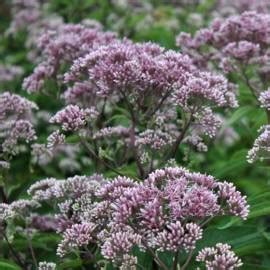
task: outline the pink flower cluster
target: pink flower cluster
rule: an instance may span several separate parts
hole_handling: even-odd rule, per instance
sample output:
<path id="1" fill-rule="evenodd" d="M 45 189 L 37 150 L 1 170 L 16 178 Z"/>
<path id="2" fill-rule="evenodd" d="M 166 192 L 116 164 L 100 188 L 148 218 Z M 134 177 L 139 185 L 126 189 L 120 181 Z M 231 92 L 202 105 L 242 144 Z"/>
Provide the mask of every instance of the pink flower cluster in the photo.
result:
<path id="1" fill-rule="evenodd" d="M 136 265 L 137 259 L 132 252 L 134 247 L 138 247 L 142 251 L 157 252 L 171 251 L 175 252 L 179 250 L 189 252 L 195 249 L 197 241 L 203 237 L 203 228 L 200 224 L 216 216 L 223 215 L 239 216 L 245 220 L 249 212 L 246 200 L 232 184 L 225 182 L 218 182 L 211 176 L 190 172 L 183 168 L 170 167 L 155 171 L 149 175 L 145 181 L 138 183 L 129 178 L 119 176 L 111 182 L 97 175 L 91 177 L 77 176 L 66 180 L 46 179 L 32 185 L 29 191 L 35 201 L 42 202 L 56 203 L 59 213 L 57 217 L 62 219 L 62 223 L 58 225 L 57 230 L 63 234 L 63 239 L 58 247 L 58 255 L 63 256 L 77 248 L 84 248 L 89 245 L 98 245 L 103 256 L 118 265 Z M 216 265 L 222 265 L 223 261 L 216 258 Z M 220 256 L 226 256 L 227 249 L 223 251 Z M 203 258 L 200 254 L 198 258 Z"/>
<path id="2" fill-rule="evenodd" d="M 51 21 L 43 17 L 44 0 L 13 0 L 11 32 L 15 33 L 23 28 L 29 32 L 26 47 L 33 48 L 29 55 L 37 65 L 31 75 L 23 80 L 23 88 L 29 93 L 41 94 L 51 91 L 50 86 L 58 92 L 53 94 L 64 101 L 64 106 L 52 116 L 48 116 L 46 121 L 53 125 L 46 142 L 32 144 L 32 157 L 34 162 L 46 165 L 59 154 L 64 156 L 58 165 L 69 169 L 69 173 L 80 169 L 77 159 L 82 158 L 89 167 L 107 176 L 114 172 L 116 177 L 111 180 L 99 174 L 88 176 L 73 176 L 66 179 L 47 178 L 32 184 L 28 190 L 29 200 L 23 199 L 9 203 L 0 203 L 0 225 L 20 218 L 19 225 L 46 232 L 57 232 L 62 238 L 57 247 L 57 255 L 62 258 L 75 251 L 83 260 L 84 256 L 96 265 L 101 257 L 121 270 L 136 269 L 139 262 L 139 253 L 147 252 L 161 269 L 165 269 L 161 254 L 174 254 L 176 265 L 178 252 L 186 254 L 188 258 L 192 258 L 200 240 L 204 237 L 204 227 L 216 217 L 229 216 L 247 219 L 249 212 L 247 200 L 233 184 L 226 181 L 222 182 L 209 175 L 192 172 L 175 164 L 182 143 L 191 145 L 198 151 L 207 151 L 206 139 L 213 139 L 219 132 L 223 119 L 221 109 L 238 107 L 234 85 L 226 77 L 213 72 L 215 64 L 227 74 L 235 72 L 251 90 L 263 108 L 270 109 L 270 90 L 262 92 L 269 76 L 270 15 L 250 11 L 224 19 L 217 19 L 207 28 L 197 31 L 194 36 L 182 32 L 176 40 L 183 52 L 166 49 L 152 42 L 137 43 L 125 38 L 117 38 L 115 33 L 103 31 L 100 24 L 87 21 L 77 24 L 66 24 L 57 16 Z M 32 110 L 37 109 L 35 103 L 17 95 L 5 92 L 0 95 L 0 170 L 9 168 L 8 160 L 23 149 L 21 141 L 28 143 L 37 139 L 32 123 Z M 229 245 L 217 243 L 214 247 L 204 248 L 196 258 L 198 265 L 203 264 L 210 270 L 239 268 L 242 264 Z M 270 127 L 265 126 L 248 155 L 250 163 L 270 151 Z M 17 67 L 0 67 L 0 83 L 11 80 L 22 73 Z M 268 9 L 267 4 L 251 1 L 247 9 L 264 11 Z M 36 268 L 43 270 L 56 270 L 56 263 L 40 262 Z M 237 10 L 243 9 L 247 2 L 242 0 L 234 5 Z M 125 176 L 125 168 L 131 176 L 134 172 L 134 178 Z M 169 160 L 173 165 L 164 165 Z M 44 209 L 49 211 L 43 214 Z"/>
<path id="3" fill-rule="evenodd" d="M 44 35 L 41 41 L 47 61 L 41 63 L 37 68 L 42 70 L 41 80 L 37 79 L 39 72 L 35 72 L 24 81 L 37 85 L 46 77 L 50 77 L 44 68 L 44 63 L 63 61 L 67 70 L 63 77 L 58 76 L 60 71 L 59 65 L 49 64 L 50 68 L 55 66 L 53 73 L 57 74 L 57 80 L 66 90 L 61 94 L 68 106 L 56 113 L 51 122 L 61 124 L 64 131 L 75 131 L 84 130 L 85 137 L 95 155 L 99 155 L 103 148 L 109 149 L 108 141 L 104 142 L 109 135 L 113 136 L 125 163 L 131 153 L 136 158 L 141 176 L 145 176 L 151 169 L 147 167 L 145 173 L 139 157 L 153 156 L 153 151 L 161 150 L 164 156 L 172 155 L 174 157 L 180 143 L 184 141 L 188 143 L 192 140 L 186 139 L 196 133 L 198 143 L 202 143 L 206 137 L 215 137 L 220 126 L 220 122 L 214 112 L 215 107 L 236 107 L 237 103 L 234 90 L 224 77 L 208 72 L 202 72 L 195 67 L 189 57 L 171 50 L 167 50 L 153 43 L 134 43 L 128 39 L 118 40 L 110 33 L 104 33 L 96 29 L 89 29 L 81 25 L 67 25 L 62 29 L 71 29 L 67 37 L 66 31 L 62 30 L 63 32 Z M 126 124 L 113 120 L 115 112 L 120 110 Z M 91 119 L 86 127 L 86 114 L 91 110 Z M 178 108 L 182 111 L 180 120 L 176 112 Z M 115 142 L 109 145 L 115 147 Z"/>
<path id="4" fill-rule="evenodd" d="M 270 99 L 269 90 L 263 91 L 268 86 L 269 78 L 269 57 L 270 35 L 270 17 L 268 13 L 258 13 L 254 11 L 245 12 L 240 15 L 234 15 L 223 19 L 219 18 L 214 20 L 208 28 L 198 30 L 193 37 L 187 33 L 181 33 L 177 39 L 177 43 L 182 49 L 182 50 L 193 58 L 195 64 L 207 70 L 210 70 L 217 66 L 222 69 L 224 73 L 229 73 L 229 78 L 235 81 L 235 79 L 240 80 L 245 84 L 247 89 L 261 106 L 265 108 L 269 119 L 269 103 Z M 262 127 L 263 132 L 256 140 L 253 147 L 248 154 L 248 161 L 252 162 L 261 156 L 263 160 L 267 151 L 268 128 Z M 259 5 L 263 4 L 259 1 L 255 3 L 246 1 L 246 4 L 255 5 Z M 270 3 L 264 1 L 267 7 Z"/>
<path id="5" fill-rule="evenodd" d="M 74 85 L 70 87 L 64 92 L 62 96 L 66 103 L 69 104 L 75 104 L 79 105 L 83 107 L 89 107 L 95 105 L 98 100 L 96 93 L 96 89 L 95 85 L 87 81 L 83 82 L 78 82 L 74 83 Z"/>
<path id="6" fill-rule="evenodd" d="M 49 262 L 43 261 L 45 262 L 40 262 L 38 266 L 38 270 L 55 270 L 56 268 L 56 264 L 51 262 Z"/>
<path id="7" fill-rule="evenodd" d="M 268 13 L 270 9 L 270 1 L 268 0 L 239 0 L 235 1 L 231 0 L 219 0 L 217 8 L 219 12 L 223 15 L 239 13 L 240 14 L 245 11 L 255 11 L 263 13 Z"/>
<path id="8" fill-rule="evenodd" d="M 94 110 L 86 109 L 85 110 L 81 109 L 76 105 L 69 105 L 62 110 L 56 113 L 56 115 L 51 118 L 49 122 L 54 123 L 62 124 L 62 126 L 63 130 L 67 131 L 71 130 L 75 131 L 83 127 L 88 122 L 86 121 L 96 117 L 97 113 Z"/>
<path id="9" fill-rule="evenodd" d="M 11 22 L 9 27 L 6 32 L 7 35 L 11 35 L 15 37 L 20 34 L 22 30 L 25 34 L 25 46 L 28 50 L 27 58 L 32 62 L 36 63 L 40 55 L 36 47 L 36 44 L 39 39 L 41 34 L 45 31 L 53 30 L 63 24 L 63 19 L 59 15 L 55 14 L 51 14 L 49 8 L 49 1 L 43 0 L 11 0 L 9 4 L 11 8 Z"/>
<path id="10" fill-rule="evenodd" d="M 127 136 L 129 135 L 130 129 L 122 126 L 117 126 L 113 127 L 108 127 L 101 129 L 94 134 L 93 135 L 93 139 L 110 138 L 114 136 L 118 137 L 122 137 Z"/>
<path id="11" fill-rule="evenodd" d="M 74 24 L 60 24 L 53 30 L 49 30 L 40 37 L 37 45 L 39 50 L 42 52 L 42 57 L 41 61 L 34 71 L 33 74 L 24 80 L 23 87 L 30 93 L 42 90 L 46 81 L 51 79 L 58 80 L 62 69 L 66 64 L 71 64 L 73 60 L 91 51 L 94 47 L 103 45 L 108 43 L 115 39 L 115 34 L 108 32 L 103 32 L 98 28 L 81 24 L 76 25 Z"/>
<path id="12" fill-rule="evenodd" d="M 13 94 L 9 92 L 5 92 L 0 94 L 0 109 L 1 107 L 0 115 L 0 119 L 2 120 L 8 118 L 9 115 L 15 114 L 19 116 L 20 117 L 26 116 L 30 113 L 32 109 L 37 109 L 37 108 L 36 104 L 22 97 L 15 94 Z"/>
<path id="13" fill-rule="evenodd" d="M 252 66 L 255 72 L 262 78 L 262 74 L 264 77 L 269 57 L 267 51 L 269 47 L 269 39 L 270 17 L 268 14 L 262 14 L 249 11 L 251 12 L 245 12 L 240 15 L 236 15 L 223 19 L 215 19 L 212 23 L 209 28 L 201 29 L 196 32 L 193 37 L 187 33 L 181 33 L 177 38 L 177 44 L 181 47 L 183 51 L 193 57 L 194 61 L 202 67 L 206 67 L 211 61 L 215 63 L 227 73 L 236 71 L 240 74 L 240 78 L 246 82 L 246 73 L 248 66 Z"/>
<path id="14" fill-rule="evenodd" d="M 245 198 L 238 193 L 233 185 L 226 183 L 217 183 L 213 177 L 201 174 L 195 174 L 181 168 L 167 168 L 163 170 L 157 170 L 149 175 L 144 184 L 124 192 L 120 198 L 114 202 L 115 214 L 115 220 L 122 223 L 127 222 L 130 218 L 136 220 L 138 215 L 139 221 L 142 217 L 142 222 L 146 227 L 143 229 L 159 227 L 166 222 L 161 220 L 169 217 L 169 220 L 182 219 L 192 216 L 195 218 L 202 218 L 228 213 L 241 217 L 245 219 L 248 213 Z M 226 210 L 222 209 L 219 201 L 224 201 L 226 205 Z M 161 209 L 167 209 L 166 214 Z"/>
<path id="15" fill-rule="evenodd" d="M 249 151 L 247 157 L 248 162 L 251 163 L 255 162 L 257 160 L 261 160 L 261 161 L 269 159 L 270 145 L 270 126 L 268 125 L 264 126 L 262 126 L 259 131 L 261 133 L 255 141 L 253 146 Z"/>
<path id="16" fill-rule="evenodd" d="M 96 91 L 99 96 L 107 97 L 113 94 L 120 96 L 121 98 L 128 97 L 130 103 L 142 110 L 144 103 L 148 100 L 154 102 L 154 94 L 158 105 L 158 98 L 165 99 L 169 98 L 174 92 L 177 97 L 177 103 L 181 106 L 186 105 L 190 99 L 197 95 L 202 96 L 208 100 L 211 100 L 219 106 L 235 106 L 234 94 L 231 93 L 226 80 L 221 76 L 215 76 L 209 73 L 200 73 L 192 64 L 190 59 L 182 54 L 171 51 L 164 51 L 164 49 L 156 45 L 148 43 L 144 44 L 135 44 L 125 40 L 121 42 L 118 41 L 110 45 L 102 47 L 96 50 L 75 61 L 71 67 L 69 72 L 65 74 L 65 80 L 69 82 L 79 80 L 83 77 L 91 82 L 97 87 Z"/>
<path id="17" fill-rule="evenodd" d="M 175 96 L 175 101 L 180 105 L 191 106 L 191 103 L 195 108 L 196 104 L 196 97 L 201 98 L 214 103 L 216 105 L 222 107 L 222 106 L 235 107 L 237 106 L 237 102 L 236 102 L 234 93 L 232 93 L 229 85 L 227 80 L 223 76 L 219 75 L 214 75 L 210 73 L 204 72 L 199 72 L 196 77 L 189 77 L 184 85 L 179 87 L 179 91 L 176 91 Z"/>
<path id="18" fill-rule="evenodd" d="M 262 92 L 261 93 L 259 97 L 259 100 L 261 104 L 261 107 L 266 108 L 268 110 L 270 110 L 270 89 L 267 90 Z"/>
<path id="19" fill-rule="evenodd" d="M 248 208 L 244 197 L 242 197 L 234 187 L 225 183 L 216 182 L 213 177 L 205 175 L 193 173 L 181 168 L 167 168 L 163 170 L 158 170 L 149 175 L 142 185 L 137 184 L 126 178 L 119 177 L 113 182 L 102 187 L 98 194 L 103 197 L 103 202 L 107 199 L 112 206 L 112 213 L 113 223 L 110 229 L 114 232 L 117 228 L 129 235 L 127 240 L 129 244 L 127 250 L 131 250 L 132 243 L 138 245 L 142 250 L 147 249 L 166 251 L 186 250 L 187 252 L 194 249 L 198 240 L 202 238 L 202 228 L 198 225 L 205 219 L 219 215 L 229 214 L 246 218 L 248 212 Z M 114 249 L 110 246 L 110 254 L 117 250 L 120 243 L 114 242 Z M 123 260 L 128 254 L 122 252 L 122 256 L 117 255 L 115 261 Z M 131 240 L 134 233 L 136 241 Z M 191 218 L 194 222 L 188 222 Z M 106 240 L 104 246 L 107 247 Z"/>
<path id="20" fill-rule="evenodd" d="M 40 0 L 12 0 L 11 3 L 13 20 L 8 30 L 9 33 L 14 33 L 27 28 L 36 23 L 41 17 L 41 5 L 42 1 Z"/>
<path id="21" fill-rule="evenodd" d="M 14 155 L 20 151 L 19 145 L 21 141 L 29 142 L 36 139 L 35 131 L 31 122 L 31 111 L 37 108 L 36 104 L 26 99 L 15 94 L 11 94 L 10 92 L 5 92 L 0 95 L 0 118 L 1 122 L 0 126 L 1 134 L 0 136 L 2 147 L 0 154 L 1 158 L 3 154 Z"/>
<path id="22" fill-rule="evenodd" d="M 128 254 L 132 249 L 135 245 L 141 245 L 141 237 L 140 235 L 135 233 L 131 230 L 126 230 L 128 231 L 115 232 L 111 233 L 109 237 L 106 239 L 104 244 L 102 245 L 101 250 L 102 255 L 107 259 L 111 260 L 116 264 L 121 265 L 125 270 L 124 265 L 131 267 L 132 267 L 136 266 L 137 262 L 137 258 L 134 256 Z"/>
<path id="23" fill-rule="evenodd" d="M 49 178 L 39 181 L 34 184 L 29 188 L 28 193 L 32 196 L 34 200 L 39 201 L 49 201 L 53 199 L 61 199 L 66 198 L 73 199 L 80 198 L 84 194 L 93 195 L 104 181 L 103 177 L 99 175 L 94 175 L 90 177 L 84 176 L 77 176 L 71 177 L 65 180 L 57 180 L 53 178 Z"/>
<path id="24" fill-rule="evenodd" d="M 232 247 L 227 244 L 218 243 L 215 247 L 207 247 L 200 251 L 196 259 L 199 262 L 203 262 L 205 265 L 207 270 L 215 270 L 228 269 L 232 270 L 240 268 L 243 264 L 241 260 L 235 254 L 231 249 L 231 248 Z"/>
<path id="25" fill-rule="evenodd" d="M 60 256 L 64 256 L 66 253 L 71 251 L 74 247 L 76 248 L 86 246 L 91 242 L 94 232 L 96 225 L 92 223 L 82 223 L 80 224 L 75 224 L 73 225 L 64 232 L 63 239 L 59 245 L 57 250 L 57 254 Z"/>
<path id="26" fill-rule="evenodd" d="M 13 81 L 15 79 L 23 74 L 23 69 L 21 67 L 12 65 L 0 65 L 0 83 Z"/>
<path id="27" fill-rule="evenodd" d="M 17 218 L 24 220 L 28 217 L 30 217 L 31 213 L 37 208 L 40 206 L 38 202 L 34 200 L 32 200 L 20 199 L 9 204 L 5 203 L 0 203 L 0 224 L 4 222 L 5 221 L 11 220 Z"/>

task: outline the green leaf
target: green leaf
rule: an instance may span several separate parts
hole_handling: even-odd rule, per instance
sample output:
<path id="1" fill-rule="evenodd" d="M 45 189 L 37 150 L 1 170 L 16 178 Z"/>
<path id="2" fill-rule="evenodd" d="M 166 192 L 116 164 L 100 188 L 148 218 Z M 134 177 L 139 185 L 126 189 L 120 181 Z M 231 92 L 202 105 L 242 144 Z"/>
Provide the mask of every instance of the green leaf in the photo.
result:
<path id="1" fill-rule="evenodd" d="M 124 175 L 125 175 L 132 178 L 136 178 L 137 174 L 136 172 L 137 168 L 136 170 L 136 165 L 135 163 L 131 163 L 131 164 L 124 166 L 120 168 L 114 168 L 118 171 Z M 105 176 L 111 178 L 111 177 L 115 177 L 116 175 L 116 173 L 112 171 L 108 170 L 110 171 L 104 172 L 104 174 Z"/>
<path id="2" fill-rule="evenodd" d="M 19 270 L 23 269 L 21 268 L 17 265 L 14 263 L 7 261 L 2 260 L 4 259 L 0 259 L 0 269 L 3 270 Z"/>
<path id="3" fill-rule="evenodd" d="M 266 266 L 255 264 L 248 263 L 244 263 L 245 270 L 255 270 L 253 269 L 260 270 L 269 270 L 269 268 L 270 266 Z"/>
<path id="4" fill-rule="evenodd" d="M 114 123 L 119 125 L 128 126 L 130 123 L 130 121 L 127 116 L 119 114 L 115 114 L 117 115 L 112 116 L 109 120 L 108 122 L 110 123 Z"/>
<path id="5" fill-rule="evenodd" d="M 213 8 L 216 2 L 215 0 L 209 0 L 207 1 L 200 1 L 202 2 L 198 5 L 197 10 L 198 13 L 206 14 L 210 10 Z"/>
<path id="6" fill-rule="evenodd" d="M 238 173 L 246 168 L 247 161 L 246 160 L 247 150 L 245 149 L 241 149 L 233 154 L 229 160 L 223 160 L 225 161 L 219 163 L 218 166 L 215 164 L 217 166 L 213 167 L 213 174 L 217 177 L 219 178 L 226 177 L 229 175 L 233 174 L 234 176 L 234 172 L 237 171 Z"/>
<path id="7" fill-rule="evenodd" d="M 227 243 L 232 245 L 234 251 L 240 256 L 250 255 L 260 251 L 264 251 L 269 249 L 269 242 L 264 232 L 258 231 L 256 226 L 250 226 L 246 225 L 244 226 L 232 226 L 228 229 L 220 229 L 212 227 L 206 229 L 204 233 L 203 239 L 198 243 L 198 249 L 208 246 L 214 246 L 217 242 L 223 243 Z"/>
<path id="8" fill-rule="evenodd" d="M 65 261 L 58 266 L 58 268 L 59 270 L 70 269 L 77 269 L 75 268 L 81 267 L 82 263 L 81 259 L 72 259 L 74 260 L 69 260 Z"/>
<path id="9" fill-rule="evenodd" d="M 259 216 L 269 215 L 270 213 L 270 203 L 269 205 L 270 197 L 270 192 L 265 192 L 265 193 L 254 196 L 249 199 L 248 202 L 249 203 L 251 208 L 250 209 L 249 219 L 254 218 L 261 217 Z"/>
<path id="10" fill-rule="evenodd" d="M 235 110 L 235 111 L 232 115 L 228 120 L 226 123 L 226 125 L 230 126 L 231 125 L 243 118 L 243 116 L 247 115 L 250 111 L 254 109 L 252 106 L 241 106 L 239 109 Z"/>
<path id="11" fill-rule="evenodd" d="M 269 203 L 270 199 L 270 192 L 264 192 L 266 193 L 256 195 L 251 197 L 248 199 L 248 203 L 250 206 L 250 212 L 248 218 L 248 220 L 256 218 L 270 214 L 270 207 Z M 221 230 L 230 228 L 231 226 L 235 225 L 240 222 L 239 218 L 235 217 L 225 217 L 218 221 L 218 222 L 216 227 Z"/>
<path id="12" fill-rule="evenodd" d="M 223 219 L 217 223 L 216 227 L 221 230 L 227 229 L 234 225 L 238 222 L 239 222 L 239 218 L 235 217 L 223 217 L 225 218 L 221 218 Z"/>

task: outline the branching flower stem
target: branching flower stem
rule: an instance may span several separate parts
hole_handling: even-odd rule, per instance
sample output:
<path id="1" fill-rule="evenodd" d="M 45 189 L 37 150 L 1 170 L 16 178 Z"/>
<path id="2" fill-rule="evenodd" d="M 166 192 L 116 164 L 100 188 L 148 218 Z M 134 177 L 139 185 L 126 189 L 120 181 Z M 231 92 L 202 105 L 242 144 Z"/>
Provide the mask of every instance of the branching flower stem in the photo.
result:
<path id="1" fill-rule="evenodd" d="M 20 256 L 13 247 L 11 243 L 9 242 L 8 238 L 4 232 L 3 235 L 3 236 L 5 240 L 6 241 L 10 251 L 11 251 L 12 254 L 14 258 L 18 264 L 19 265 L 24 269 L 25 265 L 25 264 L 22 260 Z"/>

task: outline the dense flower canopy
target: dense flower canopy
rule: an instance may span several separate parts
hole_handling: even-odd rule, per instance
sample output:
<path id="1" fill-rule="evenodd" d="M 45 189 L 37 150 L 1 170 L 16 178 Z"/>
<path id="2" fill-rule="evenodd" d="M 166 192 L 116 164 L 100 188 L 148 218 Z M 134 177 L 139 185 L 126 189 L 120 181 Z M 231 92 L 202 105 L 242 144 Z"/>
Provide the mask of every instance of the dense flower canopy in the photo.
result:
<path id="1" fill-rule="evenodd" d="M 130 253 L 135 245 L 142 250 L 175 251 L 180 250 L 187 253 L 195 249 L 196 243 L 203 235 L 203 222 L 216 216 L 225 215 L 238 216 L 246 220 L 249 211 L 246 199 L 232 184 L 218 181 L 211 176 L 198 173 L 192 173 L 183 168 L 168 167 L 164 169 L 154 171 L 142 183 L 138 183 L 126 177 L 117 177 L 112 182 L 98 174 L 91 177 L 77 176 L 65 180 L 45 179 L 40 181 L 31 186 L 28 192 L 36 203 L 56 202 L 58 210 L 58 224 L 54 229 L 62 233 L 63 239 L 59 245 L 57 252 L 59 256 L 65 256 L 74 249 L 90 244 L 99 244 L 104 257 L 111 260 L 116 264 L 133 266 L 137 262 L 137 258 Z M 12 211 L 14 207 L 10 205 L 4 212 Z M 197 256 L 203 261 L 203 251 Z M 18 212 L 25 207 L 25 203 L 18 208 Z M 236 261 L 240 266 L 240 261 Z"/>
<path id="2" fill-rule="evenodd" d="M 0 220 L 0 267 L 45 270 L 68 269 L 176 270 L 180 269 L 235 270 L 244 267 L 268 267 L 268 247 L 269 231 L 267 217 L 269 213 L 268 171 L 254 162 L 263 161 L 269 167 L 270 139 L 270 57 L 270 0 L 219 0 L 139 1 L 117 0 L 108 1 L 12 0 L 0 2 L 0 56 Z"/>

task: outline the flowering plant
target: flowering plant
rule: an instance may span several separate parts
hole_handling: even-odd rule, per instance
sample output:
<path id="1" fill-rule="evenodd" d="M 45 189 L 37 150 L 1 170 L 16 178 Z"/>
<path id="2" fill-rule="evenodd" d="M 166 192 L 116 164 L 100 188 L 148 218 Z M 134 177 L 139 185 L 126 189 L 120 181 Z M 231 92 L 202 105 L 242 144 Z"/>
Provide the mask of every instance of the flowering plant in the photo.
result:
<path id="1" fill-rule="evenodd" d="M 269 86 L 268 82 L 269 76 L 268 77 L 269 68 L 268 64 L 269 60 L 269 26 L 270 18 L 268 14 L 258 13 L 254 11 L 245 12 L 240 15 L 234 15 L 228 18 L 222 19 L 216 19 L 209 28 L 201 29 L 197 31 L 193 37 L 187 33 L 181 33 L 177 39 L 177 44 L 182 47 L 183 51 L 190 55 L 198 65 L 207 69 L 217 66 L 235 82 L 236 80 L 241 81 L 251 93 L 257 104 L 266 110 L 267 118 L 269 123 L 269 90 L 264 90 Z M 266 132 L 255 141 L 254 148 L 249 151 L 248 158 L 250 163 L 257 159 L 268 159 L 267 155 L 257 156 L 266 151 L 265 145 L 261 142 L 266 140 Z M 264 149 L 265 151 L 259 151 L 260 148 Z"/>
<path id="2" fill-rule="evenodd" d="M 139 41 L 135 34 L 123 37 L 132 27 L 108 26 L 109 17 L 101 20 L 105 25 L 91 19 L 80 20 L 89 4 L 89 12 L 100 8 L 101 3 L 64 3 L 58 15 L 50 13 L 60 2 L 49 3 L 39 0 L 16 0 L 11 2 L 10 16 L 12 22 L 5 34 L 6 39 L 16 40 L 23 33 L 24 52 L 19 61 L 7 59 L 0 69 L 0 83 L 15 91 L 1 91 L 0 99 L 0 236 L 3 253 L 0 257 L 0 267 L 47 270 L 64 269 L 161 269 L 165 270 L 200 269 L 216 270 L 252 267 L 260 260 L 267 266 L 267 245 L 269 236 L 265 215 L 269 214 L 269 192 L 261 193 L 261 185 L 251 184 L 248 169 L 245 157 L 233 154 L 236 148 L 241 148 L 235 138 L 245 138 L 240 131 L 231 127 L 234 122 L 248 126 L 249 122 L 240 113 L 243 105 L 242 92 L 238 95 L 237 87 L 251 90 L 262 110 L 269 111 L 269 92 L 267 83 L 268 37 L 268 15 L 251 11 L 225 18 L 229 13 L 219 12 L 222 17 L 214 21 L 210 27 L 192 34 L 182 33 L 177 39 L 182 51 L 161 46 L 149 36 L 146 41 Z M 178 1 L 170 3 L 172 21 L 166 23 L 165 28 L 175 31 L 177 26 L 168 24 L 183 20 L 187 26 L 192 18 L 201 20 L 195 27 L 207 24 L 203 19 L 215 14 L 211 9 L 215 4 L 202 1 Z M 126 6 L 134 9 L 134 16 L 151 11 L 151 19 L 163 24 L 170 12 L 165 7 L 129 2 Z M 268 154 L 269 127 L 265 126 L 248 155 L 250 162 Z M 124 4 L 113 1 L 99 9 L 118 17 Z M 267 10 L 267 5 L 255 5 L 250 2 L 250 6 L 234 5 L 232 12 L 244 9 Z M 134 34 L 148 20 L 144 17 L 137 25 Z M 253 166 L 254 172 L 264 176 L 268 174 Z M 0 51 L 10 51 L 0 40 Z M 222 11 L 224 3 L 219 2 L 214 6 Z M 189 14 L 192 7 L 203 14 Z M 20 61 L 27 63 L 20 70 Z M 82 12 L 70 19 L 77 10 Z M 25 78 L 16 85 L 24 73 Z M 218 179 L 231 179 L 233 183 Z M 143 31 L 152 27 L 148 24 Z M 119 34 L 108 30 L 118 30 Z"/>

